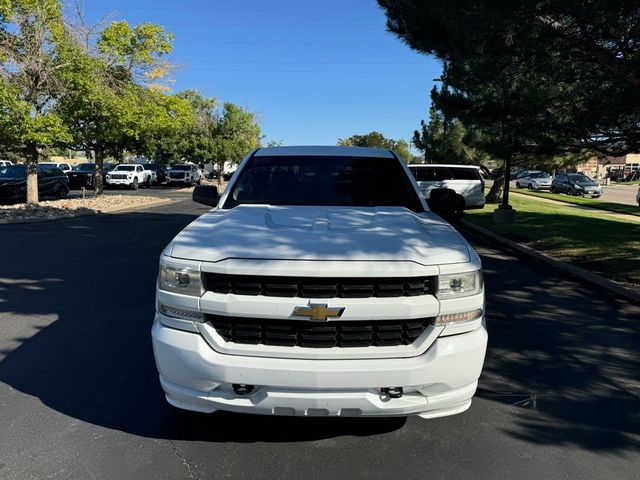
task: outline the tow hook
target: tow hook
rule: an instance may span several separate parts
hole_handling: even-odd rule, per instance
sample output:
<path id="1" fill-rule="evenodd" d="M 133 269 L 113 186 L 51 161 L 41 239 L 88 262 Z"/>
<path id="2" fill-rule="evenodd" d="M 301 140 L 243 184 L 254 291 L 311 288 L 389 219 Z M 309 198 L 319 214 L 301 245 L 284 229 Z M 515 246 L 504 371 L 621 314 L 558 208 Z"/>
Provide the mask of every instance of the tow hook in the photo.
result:
<path id="1" fill-rule="evenodd" d="M 251 393 L 254 389 L 254 385 L 238 384 L 232 384 L 234 392 L 238 395 L 247 395 Z"/>
<path id="2" fill-rule="evenodd" d="M 382 388 L 381 390 L 382 394 L 387 396 L 390 398 L 401 398 L 403 395 L 403 388 L 401 387 L 390 387 L 386 388 Z"/>

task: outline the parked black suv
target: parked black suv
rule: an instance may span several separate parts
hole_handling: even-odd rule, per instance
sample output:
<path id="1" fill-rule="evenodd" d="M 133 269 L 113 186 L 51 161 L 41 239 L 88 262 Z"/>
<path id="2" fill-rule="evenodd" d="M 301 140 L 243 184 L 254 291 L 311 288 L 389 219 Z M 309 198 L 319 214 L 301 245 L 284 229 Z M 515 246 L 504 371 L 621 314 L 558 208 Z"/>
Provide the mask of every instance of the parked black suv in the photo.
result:
<path id="1" fill-rule="evenodd" d="M 154 184 L 159 185 L 167 182 L 167 172 L 165 168 L 161 165 L 156 163 L 148 163 L 143 165 L 144 170 L 149 170 L 155 172 L 155 177 Z"/>
<path id="2" fill-rule="evenodd" d="M 0 167 L 0 203 L 18 203 L 26 201 L 27 191 L 26 181 L 27 177 L 27 165 L 10 165 L 12 166 Z M 60 169 L 56 167 L 39 165 L 37 168 L 38 176 L 38 188 L 39 196 L 44 197 L 64 198 L 69 193 L 69 180 L 66 174 Z"/>
<path id="3" fill-rule="evenodd" d="M 92 189 L 96 186 L 94 181 L 95 173 L 95 163 L 83 163 L 75 166 L 66 174 L 69 178 L 69 185 L 70 189 L 79 189 L 83 187 L 88 189 Z M 105 179 L 106 173 L 113 169 L 115 165 L 110 163 L 103 163 L 102 169 L 103 185 L 105 184 Z"/>

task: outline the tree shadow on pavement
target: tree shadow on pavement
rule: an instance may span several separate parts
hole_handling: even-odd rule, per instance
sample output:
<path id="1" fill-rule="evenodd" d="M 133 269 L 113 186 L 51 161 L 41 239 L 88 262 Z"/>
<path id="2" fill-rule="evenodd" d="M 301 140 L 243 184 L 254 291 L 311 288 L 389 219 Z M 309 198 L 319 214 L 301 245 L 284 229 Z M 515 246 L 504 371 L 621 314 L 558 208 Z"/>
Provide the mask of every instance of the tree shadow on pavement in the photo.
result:
<path id="1" fill-rule="evenodd" d="M 534 443 L 555 445 L 570 444 L 593 450 L 636 450 L 640 445 L 640 354 L 637 349 L 640 344 L 640 307 L 616 299 L 606 292 L 595 292 L 580 284 L 559 276 L 544 266 L 489 250 L 483 256 L 487 293 L 487 311 L 489 335 L 489 346 L 477 396 L 534 411 L 540 415 L 523 416 L 506 432 L 516 438 Z M 520 271 L 528 267 L 527 275 Z"/>

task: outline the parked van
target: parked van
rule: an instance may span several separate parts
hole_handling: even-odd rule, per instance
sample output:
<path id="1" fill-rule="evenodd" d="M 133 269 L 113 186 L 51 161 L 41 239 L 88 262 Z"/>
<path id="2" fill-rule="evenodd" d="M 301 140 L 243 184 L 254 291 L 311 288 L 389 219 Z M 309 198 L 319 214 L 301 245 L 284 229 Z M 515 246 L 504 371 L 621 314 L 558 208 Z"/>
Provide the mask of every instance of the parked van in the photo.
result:
<path id="1" fill-rule="evenodd" d="M 434 189 L 450 189 L 456 192 L 456 210 L 475 209 L 481 209 L 485 206 L 484 187 L 484 181 L 479 166 L 467 165 L 423 164 L 413 164 L 408 166 L 416 180 L 425 198 L 430 199 L 430 192 Z"/>

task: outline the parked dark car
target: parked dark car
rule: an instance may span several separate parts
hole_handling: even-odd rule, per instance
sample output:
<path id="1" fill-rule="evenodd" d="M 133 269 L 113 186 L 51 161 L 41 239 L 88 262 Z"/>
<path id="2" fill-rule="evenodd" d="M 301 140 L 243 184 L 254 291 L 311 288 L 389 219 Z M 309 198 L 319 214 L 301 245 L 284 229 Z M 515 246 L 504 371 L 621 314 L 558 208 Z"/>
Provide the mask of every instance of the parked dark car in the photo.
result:
<path id="1" fill-rule="evenodd" d="M 145 170 L 150 170 L 155 172 L 155 177 L 154 184 L 159 185 L 167 182 L 167 172 L 163 166 L 159 164 L 153 163 L 142 164 Z"/>
<path id="2" fill-rule="evenodd" d="M 0 203 L 18 203 L 26 201 L 27 189 L 26 185 L 27 171 L 27 165 L 11 165 L 13 166 L 0 167 Z M 56 167 L 44 166 L 37 166 L 38 178 L 38 191 L 40 197 L 46 197 L 63 198 L 69 193 L 69 180 L 66 174 L 60 169 Z"/>
<path id="3" fill-rule="evenodd" d="M 219 174 L 218 170 L 214 169 L 212 170 L 206 174 L 206 178 L 209 179 L 217 179 L 219 178 Z"/>
<path id="4" fill-rule="evenodd" d="M 94 189 L 95 163 L 85 163 L 74 166 L 73 169 L 66 174 L 69 178 L 69 185 L 70 189 L 80 189 L 83 187 L 87 189 Z M 113 169 L 114 165 L 110 163 L 103 163 L 102 171 L 103 181 L 103 186 L 105 183 L 105 179 L 106 173 Z"/>
<path id="5" fill-rule="evenodd" d="M 229 172 L 223 173 L 223 180 L 226 181 L 230 181 L 235 172 L 236 171 L 231 171 L 233 172 Z"/>
<path id="6" fill-rule="evenodd" d="M 552 182 L 550 191 L 553 193 L 565 193 L 571 195 L 590 196 L 593 198 L 599 197 L 602 193 L 602 188 L 592 179 L 581 173 L 569 173 L 567 174 L 559 174 L 555 176 Z"/>

